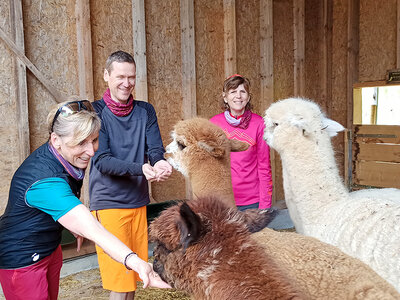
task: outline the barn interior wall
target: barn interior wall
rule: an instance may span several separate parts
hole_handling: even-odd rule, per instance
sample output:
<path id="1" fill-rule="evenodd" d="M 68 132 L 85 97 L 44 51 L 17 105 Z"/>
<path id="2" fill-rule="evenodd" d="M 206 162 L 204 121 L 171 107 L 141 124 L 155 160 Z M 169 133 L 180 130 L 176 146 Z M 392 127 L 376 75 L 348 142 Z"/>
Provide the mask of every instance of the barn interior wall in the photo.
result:
<path id="1" fill-rule="evenodd" d="M 12 52 L 4 43 L 0 43 L 0 83 L 0 146 L 0 173 L 3 179 L 3 183 L 0 187 L 0 213 L 4 210 L 7 200 L 9 184 L 13 173 L 18 166 L 19 162 L 18 155 L 18 137 L 17 126 L 13 125 L 17 123 L 16 110 L 17 84 L 15 64 L 16 60 Z M 7 2 L 0 6 L 0 15 L 5 17 L 0 18 L 0 27 L 9 37 L 13 35 L 12 31 L 10 11 L 10 6 Z"/>
<path id="2" fill-rule="evenodd" d="M 347 103 L 349 86 L 347 78 L 348 70 L 348 48 L 349 36 L 348 21 L 349 3 L 357 0 L 304 0 L 304 22 L 305 46 L 304 71 L 305 87 L 303 96 L 313 99 L 320 104 L 329 117 L 345 125 L 349 111 Z M 180 2 L 176 0 L 162 1 L 150 1 L 145 2 L 146 45 L 148 100 L 156 109 L 164 145 L 170 142 L 170 132 L 177 121 L 183 118 L 182 104 L 183 100 L 180 10 Z M 75 1 L 22 0 L 25 55 L 54 86 L 65 95 L 78 94 L 79 89 Z M 196 81 L 196 103 L 197 115 L 208 118 L 220 111 L 220 95 L 224 76 L 224 0 L 213 1 L 199 0 L 194 2 L 194 29 Z M 359 29 L 358 82 L 383 80 L 387 70 L 396 68 L 397 22 L 397 0 L 390 0 L 378 3 L 372 0 L 359 0 Z M 112 1 L 88 1 L 90 5 L 91 44 L 94 98 L 99 99 L 107 87 L 103 79 L 104 62 L 110 53 L 119 49 L 133 53 L 132 0 Z M 10 48 L 0 39 L 0 102 L 1 106 L 0 117 L 0 170 L 4 183 L 0 189 L 0 213 L 4 210 L 7 200 L 9 184 L 13 173 L 20 164 L 16 110 L 18 84 L 15 73 L 16 56 Z M 255 112 L 262 114 L 267 107 L 263 107 L 260 89 L 260 6 L 261 1 L 251 0 L 247 1 L 235 0 L 235 8 L 237 72 L 248 77 L 252 85 L 252 100 Z M 294 96 L 294 29 L 293 0 L 274 0 L 272 5 L 273 21 L 273 101 Z M 27 70 L 27 83 L 29 114 L 30 150 L 34 150 L 48 139 L 46 117 L 49 108 L 57 102 L 46 88 L 31 72 Z M 177 172 L 165 183 L 152 183 L 152 195 L 156 202 L 185 198 L 185 184 L 182 176 Z M 4 1 L 0 8 L 0 28 L 12 38 L 10 1 Z M 275 176 L 276 200 L 284 199 L 279 155 L 275 155 L 276 169 Z M 333 139 L 338 163 L 343 174 L 344 147 L 343 134 Z M 331 6 L 330 15 L 331 25 L 328 41 L 324 35 L 326 31 L 323 15 L 327 4 Z M 324 48 L 330 40 L 329 52 L 324 54 Z M 327 78 L 328 84 L 321 79 Z"/>
<path id="3" fill-rule="evenodd" d="M 77 70 L 76 47 L 76 35 L 74 13 L 74 6 L 71 1 L 37 1 L 23 1 L 23 10 L 25 42 L 25 54 L 38 68 L 43 74 L 58 90 L 67 95 L 76 95 L 78 83 L 76 79 Z M 48 132 L 46 120 L 49 110 L 55 103 L 54 99 L 36 77 L 27 71 L 27 82 L 29 110 L 29 119 L 31 152 L 48 139 Z"/>
<path id="4" fill-rule="evenodd" d="M 397 0 L 389 0 L 381 3 L 371 0 L 360 1 L 360 24 L 359 53 L 359 82 L 378 80 L 385 80 L 386 70 L 396 68 L 396 44 L 397 38 L 396 34 L 397 26 Z"/>

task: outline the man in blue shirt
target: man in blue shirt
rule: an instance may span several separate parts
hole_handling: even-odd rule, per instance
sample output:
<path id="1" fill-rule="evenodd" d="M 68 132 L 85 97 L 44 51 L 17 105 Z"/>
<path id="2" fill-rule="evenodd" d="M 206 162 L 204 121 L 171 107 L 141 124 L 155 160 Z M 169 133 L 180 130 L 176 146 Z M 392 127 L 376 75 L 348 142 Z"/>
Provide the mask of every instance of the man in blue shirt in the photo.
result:
<path id="1" fill-rule="evenodd" d="M 102 223 L 104 227 L 118 237 L 144 260 L 148 260 L 148 248 L 146 206 L 149 202 L 148 181 L 162 181 L 167 179 L 172 171 L 172 167 L 164 158 L 164 149 L 158 125 L 155 111 L 152 105 L 146 102 L 134 100 L 131 94 L 135 86 L 136 76 L 136 68 L 134 59 L 129 53 L 118 51 L 111 54 L 107 60 L 103 78 L 109 85 L 101 100 L 96 101 L 92 104 L 102 121 L 99 139 L 99 148 L 92 160 L 89 183 L 90 203 L 90 208 L 94 216 Z M 136 288 L 137 274 L 133 272 L 128 272 L 103 253 L 100 248 L 96 247 L 103 284 L 103 288 L 111 290 L 110 299 L 133 299 Z"/>

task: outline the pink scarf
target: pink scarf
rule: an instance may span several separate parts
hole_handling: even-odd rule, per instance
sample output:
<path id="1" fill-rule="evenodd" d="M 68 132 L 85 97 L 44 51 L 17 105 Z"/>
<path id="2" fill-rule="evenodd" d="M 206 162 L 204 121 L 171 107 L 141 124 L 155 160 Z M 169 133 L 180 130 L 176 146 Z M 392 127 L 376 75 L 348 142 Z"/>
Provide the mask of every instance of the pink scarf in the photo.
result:
<path id="1" fill-rule="evenodd" d="M 241 129 L 247 129 L 249 125 L 252 115 L 251 111 L 250 110 L 246 110 L 242 116 L 241 118 L 237 119 L 231 116 L 229 111 L 227 109 L 224 114 L 226 120 L 231 126 L 240 128 Z"/>
<path id="2" fill-rule="evenodd" d="M 128 115 L 131 111 L 132 111 L 134 102 L 133 100 L 133 96 L 131 94 L 126 104 L 123 104 L 115 101 L 111 98 L 110 89 L 108 88 L 104 94 L 103 97 L 105 103 L 114 115 L 119 116 L 119 117 Z"/>

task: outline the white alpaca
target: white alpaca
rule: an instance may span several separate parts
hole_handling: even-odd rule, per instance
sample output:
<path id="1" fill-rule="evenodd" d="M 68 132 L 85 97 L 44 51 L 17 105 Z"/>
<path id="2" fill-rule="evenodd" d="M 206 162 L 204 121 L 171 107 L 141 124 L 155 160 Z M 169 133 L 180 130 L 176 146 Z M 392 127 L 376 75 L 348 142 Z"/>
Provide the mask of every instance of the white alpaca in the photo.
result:
<path id="1" fill-rule="evenodd" d="M 372 189 L 349 193 L 340 178 L 330 140 L 331 136 L 344 129 L 341 125 L 334 121 L 327 119 L 316 104 L 308 100 L 297 98 L 291 98 L 274 103 L 266 110 L 264 119 L 266 125 L 264 137 L 269 145 L 275 149 L 281 155 L 285 196 L 285 200 L 297 232 L 314 237 L 333 245 L 337 246 L 346 253 L 358 258 L 369 265 L 381 276 L 400 290 L 400 189 Z"/>

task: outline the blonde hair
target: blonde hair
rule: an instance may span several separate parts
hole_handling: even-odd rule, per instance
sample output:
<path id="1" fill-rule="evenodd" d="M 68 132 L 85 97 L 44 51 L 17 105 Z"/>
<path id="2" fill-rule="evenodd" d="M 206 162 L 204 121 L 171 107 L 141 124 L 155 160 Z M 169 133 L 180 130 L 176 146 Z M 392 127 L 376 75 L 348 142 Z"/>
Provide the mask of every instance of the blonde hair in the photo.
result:
<path id="1" fill-rule="evenodd" d="M 69 100 L 58 104 L 51 109 L 47 117 L 47 122 L 49 134 L 54 133 L 61 137 L 72 136 L 73 138 L 69 144 L 71 146 L 77 145 L 93 134 L 99 132 L 101 127 L 101 121 L 96 112 L 83 109 L 69 116 L 65 117 L 60 113 L 54 122 L 54 118 L 59 108 L 65 105 L 69 102 L 74 101 L 78 98 L 74 96 L 69 98 Z"/>

